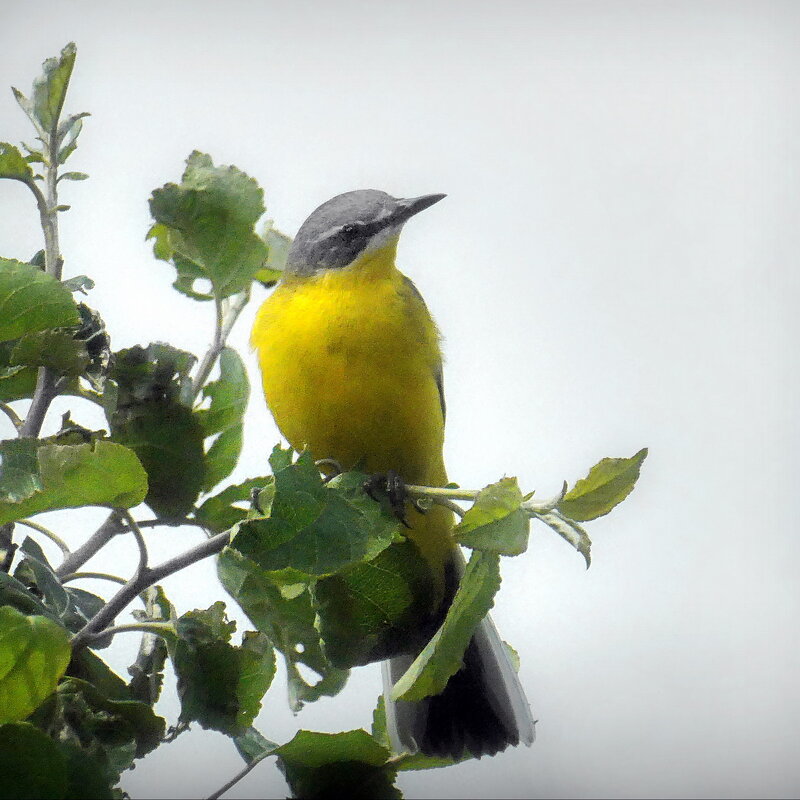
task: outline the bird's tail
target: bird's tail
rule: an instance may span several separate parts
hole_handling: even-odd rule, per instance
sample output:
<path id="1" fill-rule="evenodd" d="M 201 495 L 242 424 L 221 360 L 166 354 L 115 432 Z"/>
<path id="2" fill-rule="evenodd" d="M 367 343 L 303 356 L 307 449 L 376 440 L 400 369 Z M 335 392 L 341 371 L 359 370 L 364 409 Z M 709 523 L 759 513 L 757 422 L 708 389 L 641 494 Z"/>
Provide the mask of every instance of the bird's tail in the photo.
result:
<path id="1" fill-rule="evenodd" d="M 395 657 L 383 664 L 384 690 L 388 732 L 395 752 L 419 752 L 431 756 L 458 758 L 465 756 L 493 755 L 511 745 L 532 744 L 535 734 L 531 711 L 515 669 L 492 621 L 488 614 L 476 631 L 464 655 L 462 668 L 452 676 L 442 693 L 417 702 L 395 701 L 390 700 L 391 689 L 415 659 L 413 654 Z"/>

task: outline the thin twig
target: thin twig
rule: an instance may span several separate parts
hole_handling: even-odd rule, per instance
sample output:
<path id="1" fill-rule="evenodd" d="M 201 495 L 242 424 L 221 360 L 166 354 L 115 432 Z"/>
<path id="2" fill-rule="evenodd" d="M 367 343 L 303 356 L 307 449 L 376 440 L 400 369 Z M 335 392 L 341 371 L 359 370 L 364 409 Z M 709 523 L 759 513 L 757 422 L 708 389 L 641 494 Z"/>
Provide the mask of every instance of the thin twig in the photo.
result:
<path id="1" fill-rule="evenodd" d="M 5 403 L 0 403 L 0 409 L 9 419 L 14 426 L 17 432 L 19 432 L 23 424 L 22 420 L 10 406 Z"/>
<path id="2" fill-rule="evenodd" d="M 437 498 L 430 498 L 433 502 L 450 510 L 456 514 L 459 518 L 463 518 L 466 513 L 464 509 L 455 502 L 446 498 L 439 497 Z"/>
<path id="3" fill-rule="evenodd" d="M 52 130 L 42 139 L 46 145 L 44 172 L 47 195 L 43 194 L 31 177 L 24 181 L 35 197 L 39 211 L 41 224 L 45 241 L 45 272 L 60 281 L 63 262 L 60 252 L 58 226 L 58 198 L 57 193 L 58 171 L 58 144 L 56 132 L 58 123 L 58 113 L 53 120 Z M 24 423 L 18 430 L 20 436 L 29 437 L 37 437 L 41 430 L 48 408 L 63 386 L 56 388 L 58 383 L 54 374 L 51 370 L 42 367 L 38 370 L 37 381 L 32 401 Z"/>
<path id="4" fill-rule="evenodd" d="M 211 538 L 185 552 L 153 568 L 147 567 L 141 570 L 118 591 L 106 604 L 73 638 L 73 649 L 77 649 L 85 645 L 90 636 L 104 630 L 129 603 L 147 587 L 157 583 L 165 577 L 181 570 L 190 565 L 220 552 L 230 542 L 230 534 L 226 531 Z"/>
<path id="5" fill-rule="evenodd" d="M 112 511 L 100 527 L 85 543 L 70 554 L 55 571 L 59 578 L 75 572 L 87 562 L 115 536 L 126 529 L 116 513 Z"/>
<path id="6" fill-rule="evenodd" d="M 261 762 L 269 756 L 274 755 L 274 751 L 268 751 L 255 758 L 249 763 L 236 775 L 229 781 L 219 789 L 208 797 L 207 800 L 218 800 L 232 787 L 241 780 Z"/>
<path id="7" fill-rule="evenodd" d="M 204 355 L 192 384 L 191 391 L 191 401 L 196 400 L 207 380 L 221 352 L 225 346 L 227 338 L 240 313 L 250 298 L 246 291 L 234 297 L 226 309 L 222 306 L 224 301 L 216 300 L 216 321 L 214 341 Z"/>
<path id="8" fill-rule="evenodd" d="M 65 542 L 56 534 L 38 523 L 25 519 L 22 520 L 17 520 L 16 523 L 30 528 L 44 535 L 56 544 L 60 549 L 65 558 L 69 556 L 71 551 Z"/>
<path id="9" fill-rule="evenodd" d="M 32 401 L 25 421 L 18 431 L 20 437 L 37 437 L 40 432 L 48 409 L 53 399 L 57 396 L 55 375 L 48 368 L 40 367 L 37 374 L 37 381 Z"/>
<path id="10" fill-rule="evenodd" d="M 126 579 L 108 573 L 88 571 L 81 572 L 74 572 L 64 576 L 61 579 L 61 583 L 64 584 L 75 580 L 89 578 L 109 581 L 124 585 L 128 582 Z"/>
<path id="11" fill-rule="evenodd" d="M 116 635 L 118 633 L 133 632 L 154 634 L 166 637 L 169 635 L 176 636 L 176 631 L 174 625 L 170 622 L 146 621 L 141 622 L 111 626 L 99 632 L 87 635 L 87 642 L 99 638 Z"/>
<path id="12" fill-rule="evenodd" d="M 409 495 L 414 496 L 429 498 L 435 501 L 439 498 L 454 500 L 474 501 L 479 494 L 479 490 L 466 490 L 458 488 L 433 487 L 414 485 L 406 485 L 406 489 Z"/>
<path id="13" fill-rule="evenodd" d="M 139 551 L 140 556 L 136 574 L 134 578 L 142 573 L 147 569 L 148 561 L 148 553 L 146 543 L 138 524 L 127 509 L 122 509 L 117 511 L 123 519 L 124 518 L 130 530 L 134 534 Z"/>

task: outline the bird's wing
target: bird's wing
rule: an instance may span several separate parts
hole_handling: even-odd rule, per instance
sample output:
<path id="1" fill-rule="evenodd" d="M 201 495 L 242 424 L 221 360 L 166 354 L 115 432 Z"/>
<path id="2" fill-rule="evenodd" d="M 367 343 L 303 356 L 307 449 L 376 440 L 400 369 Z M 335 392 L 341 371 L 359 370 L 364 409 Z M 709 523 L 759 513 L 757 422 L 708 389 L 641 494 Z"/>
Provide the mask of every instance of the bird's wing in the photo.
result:
<path id="1" fill-rule="evenodd" d="M 444 395 L 443 378 L 443 367 L 441 359 L 438 359 L 434 367 L 434 378 L 438 389 L 443 421 L 446 419 L 446 404 Z M 411 279 L 404 275 L 403 278 L 405 284 L 412 293 L 419 301 L 428 312 L 427 306 L 421 294 Z"/>

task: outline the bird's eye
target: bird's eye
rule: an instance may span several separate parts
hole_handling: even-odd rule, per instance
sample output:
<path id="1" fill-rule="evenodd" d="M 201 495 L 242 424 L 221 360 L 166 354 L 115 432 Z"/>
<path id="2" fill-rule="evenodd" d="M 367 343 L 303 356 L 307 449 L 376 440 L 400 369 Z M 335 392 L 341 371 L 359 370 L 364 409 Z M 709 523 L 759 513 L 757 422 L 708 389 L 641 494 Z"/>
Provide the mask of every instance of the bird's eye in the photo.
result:
<path id="1" fill-rule="evenodd" d="M 359 226 L 354 223 L 349 223 L 342 226 L 341 230 L 341 234 L 344 239 L 348 241 L 352 240 L 358 235 L 359 231 Z"/>

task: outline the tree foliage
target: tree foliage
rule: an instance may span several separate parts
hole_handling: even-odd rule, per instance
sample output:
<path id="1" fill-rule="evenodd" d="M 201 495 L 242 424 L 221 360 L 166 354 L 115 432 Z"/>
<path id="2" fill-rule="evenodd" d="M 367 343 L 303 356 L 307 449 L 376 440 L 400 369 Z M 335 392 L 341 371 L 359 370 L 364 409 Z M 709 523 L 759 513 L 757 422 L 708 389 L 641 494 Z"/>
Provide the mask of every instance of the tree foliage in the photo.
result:
<path id="1" fill-rule="evenodd" d="M 72 43 L 46 62 L 29 95 L 13 93 L 34 127 L 37 146 L 0 144 L 0 177 L 26 185 L 37 205 L 46 247 L 27 261 L 0 257 L 0 405 L 12 432 L 0 442 L 0 774 L 0 797 L 119 797 L 121 774 L 164 741 L 167 722 L 154 712 L 168 659 L 174 668 L 181 708 L 177 729 L 196 723 L 232 737 L 248 769 L 273 756 L 295 797 L 400 797 L 394 782 L 400 770 L 447 766 L 451 761 L 390 752 L 382 702 L 377 706 L 372 729 L 330 734 L 301 730 L 285 744 L 270 742 L 254 726 L 281 657 L 286 664 L 288 701 L 293 710 L 342 690 L 351 668 L 384 658 L 409 638 L 426 603 L 430 578 L 396 518 L 362 490 L 367 476 L 352 472 L 325 481 L 310 456 L 276 446 L 262 472 L 236 484 L 228 482 L 241 453 L 250 387 L 242 358 L 225 341 L 257 282 L 269 287 L 280 275 L 290 240 L 265 221 L 264 192 L 255 180 L 234 166 L 216 166 L 209 155 L 192 151 L 180 181 L 153 190 L 151 199 L 153 255 L 175 269 L 176 302 L 211 302 L 217 313 L 213 344 L 200 358 L 163 342 L 149 342 L 114 352 L 99 309 L 89 306 L 93 281 L 82 274 L 65 280 L 57 233 L 61 182 L 89 177 L 60 167 L 74 155 L 86 112 L 67 114 L 63 109 L 77 54 Z M 472 634 L 492 605 L 500 584 L 500 558 L 525 553 L 532 519 L 545 523 L 574 546 L 589 563 L 590 540 L 580 523 L 607 513 L 631 492 L 647 450 L 628 458 L 604 459 L 570 490 L 542 503 L 522 493 L 516 479 L 507 477 L 482 489 L 408 487 L 419 503 L 444 503 L 461 516 L 453 535 L 472 554 L 444 621 L 395 687 L 395 697 L 414 701 L 439 692 L 458 669 Z M 158 582 L 207 556 L 216 558 L 221 585 L 244 612 L 253 628 L 237 638 L 223 601 L 209 596 L 207 608 L 176 611 Z M 82 566 L 117 534 L 135 538 L 140 554 L 112 598 L 102 597 L 69 585 Z M 101 527 L 74 550 L 32 518 L 45 511 L 105 506 L 109 515 Z M 146 526 L 192 524 L 207 532 L 207 541 L 159 565 L 149 564 Z M 40 435 L 51 400 L 64 393 L 103 407 L 109 430 L 91 430 L 68 418 L 54 436 Z M 116 674 L 97 653 L 128 632 L 142 638 L 128 681 Z M 52 565 L 36 541 L 49 536 L 64 552 L 61 564 Z M 115 625 L 115 619 L 139 596 L 145 603 L 129 623 Z M 142 504 L 157 516 L 144 525 Z M 318 680 L 306 679 L 300 667 L 312 669 Z"/>

